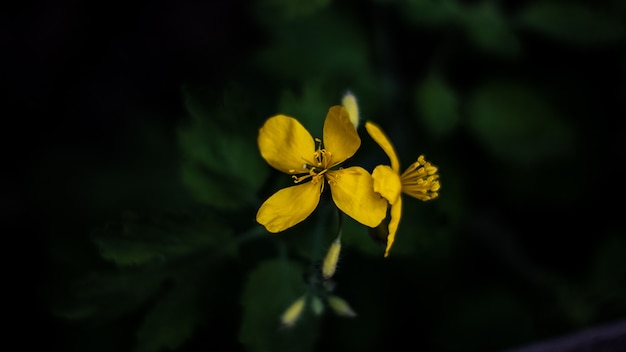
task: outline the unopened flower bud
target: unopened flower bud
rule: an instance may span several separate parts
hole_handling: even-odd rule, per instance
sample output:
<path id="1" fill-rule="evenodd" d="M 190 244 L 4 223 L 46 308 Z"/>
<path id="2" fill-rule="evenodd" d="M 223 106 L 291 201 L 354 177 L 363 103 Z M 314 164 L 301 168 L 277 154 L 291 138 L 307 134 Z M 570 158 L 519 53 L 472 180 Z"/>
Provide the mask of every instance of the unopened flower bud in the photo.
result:
<path id="1" fill-rule="evenodd" d="M 318 316 L 322 314 L 324 310 L 324 305 L 321 299 L 317 296 L 313 296 L 311 302 L 311 309 L 315 315 L 319 315 Z"/>
<path id="2" fill-rule="evenodd" d="M 284 312 L 281 317 L 281 328 L 289 328 L 293 326 L 297 321 L 301 315 L 303 311 L 306 301 L 306 297 L 303 295 L 293 302 Z"/>
<path id="3" fill-rule="evenodd" d="M 341 246 L 340 237 L 337 237 L 333 242 L 330 247 L 324 259 L 322 266 L 322 274 L 324 279 L 326 280 L 332 277 L 335 273 L 339 257 Z"/>
<path id="4" fill-rule="evenodd" d="M 359 111 L 355 96 L 351 92 L 347 91 L 342 100 L 342 106 L 347 110 L 349 114 L 350 120 L 356 129 L 359 124 Z"/>
<path id="5" fill-rule="evenodd" d="M 350 317 L 354 317 L 357 315 L 354 311 L 345 300 L 337 296 L 331 295 L 327 297 L 327 301 L 329 305 L 335 313 L 341 316 Z"/>

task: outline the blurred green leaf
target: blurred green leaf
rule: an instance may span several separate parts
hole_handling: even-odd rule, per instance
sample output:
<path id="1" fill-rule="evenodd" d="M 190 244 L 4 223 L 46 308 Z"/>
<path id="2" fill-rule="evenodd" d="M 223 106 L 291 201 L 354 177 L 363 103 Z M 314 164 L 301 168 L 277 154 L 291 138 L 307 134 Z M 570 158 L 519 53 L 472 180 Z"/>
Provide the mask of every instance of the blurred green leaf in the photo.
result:
<path id="1" fill-rule="evenodd" d="M 429 246 L 443 243 L 436 243 L 442 239 L 437 237 L 444 236 L 443 231 L 445 229 L 440 228 L 441 224 L 432 224 L 441 216 L 435 204 L 439 199 L 423 202 L 405 195 L 403 195 L 403 204 L 402 215 L 393 246 L 390 252 L 394 257 L 409 256 L 428 250 Z"/>
<path id="2" fill-rule="evenodd" d="M 341 240 L 343 245 L 346 247 L 353 248 L 365 254 L 375 256 L 383 256 L 384 252 L 384 244 L 377 242 L 379 241 L 371 236 L 373 236 L 370 232 L 370 228 L 359 223 L 355 220 L 347 216 L 344 216 L 343 228 Z"/>
<path id="3" fill-rule="evenodd" d="M 186 126 L 179 128 L 179 137 L 180 147 L 183 154 L 182 171 L 183 182 L 197 200 L 220 209 L 233 209 L 258 203 L 257 190 L 264 183 L 269 170 L 268 166 L 260 156 L 256 142 L 256 136 L 243 135 L 231 130 L 227 132 L 219 129 L 215 124 L 206 121 Z"/>
<path id="4" fill-rule="evenodd" d="M 301 93 L 297 96 L 290 90 L 284 91 L 279 102 L 279 112 L 295 118 L 309 131 L 314 138 L 322 138 L 323 124 L 329 108 L 333 105 L 340 104 L 341 96 L 337 95 L 334 99 L 328 96 L 328 91 L 323 88 L 322 80 L 318 79 L 314 79 L 304 82 Z"/>
<path id="5" fill-rule="evenodd" d="M 198 288 L 191 282 L 185 282 L 177 284 L 173 287 L 162 297 L 155 304 L 145 317 L 137 333 L 137 342 L 134 352 L 154 352 L 168 350 L 172 350 L 178 347 L 185 341 L 192 336 L 197 325 L 202 319 L 202 312 L 197 305 L 200 298 L 198 295 Z M 207 296 L 202 299 L 209 299 Z"/>
<path id="6" fill-rule="evenodd" d="M 359 80 L 351 80 L 359 89 L 355 90 L 344 85 L 346 81 L 341 79 L 310 78 L 302 81 L 298 90 L 284 90 L 280 98 L 278 112 L 296 118 L 311 134 L 315 138 L 322 138 L 323 126 L 327 113 L 331 106 L 340 105 L 343 95 L 349 90 L 356 96 L 360 109 L 359 114 L 362 121 L 369 118 L 374 110 L 378 107 L 379 101 L 380 87 L 372 87 L 364 82 L 372 82 L 376 81 L 372 77 L 362 75 Z"/>
<path id="7" fill-rule="evenodd" d="M 623 37 L 624 33 L 624 24 L 617 19 L 612 17 L 612 13 L 597 10 L 593 7 L 574 2 L 556 1 L 534 1 L 519 13 L 519 21 L 521 25 L 545 35 L 568 44 L 588 46 L 610 44 Z"/>
<path id="8" fill-rule="evenodd" d="M 157 217 L 140 216 L 127 212 L 121 223 L 107 226 L 101 229 L 96 230 L 94 234 L 94 241 L 98 247 L 103 258 L 114 262 L 120 266 L 144 265 L 156 261 L 163 261 L 211 247 L 217 248 L 226 243 L 231 236 L 231 231 L 225 227 L 215 218 L 206 214 L 201 219 L 185 214 L 167 214 Z"/>
<path id="9" fill-rule="evenodd" d="M 495 156 L 507 161 L 527 164 L 533 162 L 548 160 L 565 155 L 573 149 L 574 135 L 572 127 L 563 121 L 551 105 L 531 87 L 516 83 L 499 81 L 487 83 L 477 88 L 469 100 L 468 109 L 470 129 L 478 140 Z"/>
<path id="10" fill-rule="evenodd" d="M 166 273 L 156 265 L 147 270 L 128 271 L 124 272 L 94 273 L 72 285 L 66 296 L 62 297 L 54 309 L 55 314 L 68 319 L 85 319 L 92 318 L 105 320 L 115 318 L 138 309 L 158 291 L 166 277 Z"/>
<path id="11" fill-rule="evenodd" d="M 428 202 L 427 210 L 431 208 L 438 210 L 440 214 L 445 214 L 446 223 L 451 226 L 455 226 L 464 222 L 471 206 L 468 203 L 468 196 L 467 192 L 470 187 L 471 182 L 465 175 L 461 165 L 454 161 L 443 159 L 444 160 L 433 160 L 427 159 L 437 166 L 440 178 L 441 189 L 437 198 Z"/>
<path id="12" fill-rule="evenodd" d="M 446 25 L 450 24 L 456 21 L 460 12 L 460 8 L 456 1 L 452 0 L 411 0 L 407 1 L 400 1 L 393 4 L 399 9 L 399 13 L 407 18 L 416 25 L 420 25 L 432 27 Z M 384 2 L 384 0 L 378 0 L 378 2 Z"/>
<path id="13" fill-rule="evenodd" d="M 420 113 L 421 120 L 427 129 L 429 133 L 436 137 L 442 137 L 449 134 L 458 126 L 460 119 L 458 98 L 453 90 L 442 78 L 435 74 L 432 74 L 418 85 L 415 95 L 415 102 L 416 108 Z"/>
<path id="14" fill-rule="evenodd" d="M 479 4 L 465 9 L 462 13 L 462 23 L 466 29 L 470 40 L 479 48 L 488 53 L 503 56 L 512 57 L 517 56 L 520 52 L 520 44 L 507 19 L 497 7 L 491 1 L 484 1 Z"/>
<path id="15" fill-rule="evenodd" d="M 258 102 L 237 82 L 232 82 L 220 90 L 204 87 L 186 86 L 183 90 L 186 109 L 191 119 L 179 127 L 178 132 L 179 151 L 182 155 L 181 168 L 182 182 L 196 200 L 220 209 L 232 210 L 241 207 L 258 203 L 257 191 L 264 182 L 269 171 L 269 167 L 261 157 L 256 143 L 258 130 L 264 117 L 262 112 L 255 111 Z"/>
<path id="16" fill-rule="evenodd" d="M 242 293 L 241 300 L 243 307 L 243 318 L 239 333 L 240 340 L 249 351 L 313 351 L 318 329 L 312 316 L 306 315 L 301 317 L 293 328 L 279 331 L 280 318 L 284 311 L 291 303 L 304 294 L 306 289 L 302 277 L 302 272 L 298 265 L 292 262 L 284 260 L 271 260 L 262 262 L 250 274 Z M 308 306 L 304 313 L 312 315 Z"/>
<path id="17" fill-rule="evenodd" d="M 357 80 L 365 83 L 373 74 L 370 65 L 370 49 L 364 32 L 352 16 L 340 12 L 334 9 L 318 12 L 313 15 L 291 22 L 273 21 L 267 25 L 272 42 L 255 56 L 255 63 L 275 80 L 283 78 L 292 79 L 305 79 L 332 77 L 335 82 Z M 340 102 L 341 96 L 335 98 Z"/>
<path id="18" fill-rule="evenodd" d="M 243 84 L 237 81 L 231 81 L 218 88 L 212 86 L 192 85 L 187 85 L 182 88 L 185 110 L 194 123 L 202 127 L 204 123 L 210 123 L 209 127 L 216 128 L 221 131 L 227 131 L 242 135 L 250 135 L 254 138 L 260 124 L 265 117 L 266 101 L 268 100 L 267 91 L 259 92 L 257 87 L 249 83 Z M 268 106 L 274 106 L 273 102 Z"/>

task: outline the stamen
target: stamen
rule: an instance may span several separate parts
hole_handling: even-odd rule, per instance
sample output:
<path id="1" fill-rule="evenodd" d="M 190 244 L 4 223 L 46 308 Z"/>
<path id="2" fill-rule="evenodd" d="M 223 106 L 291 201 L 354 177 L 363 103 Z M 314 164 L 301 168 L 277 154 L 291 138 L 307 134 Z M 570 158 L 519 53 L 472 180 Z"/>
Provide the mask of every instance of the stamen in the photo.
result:
<path id="1" fill-rule="evenodd" d="M 437 192 L 440 188 L 439 175 L 437 174 L 438 168 L 425 161 L 423 154 L 421 155 L 416 162 L 411 165 L 401 176 L 402 187 L 402 191 L 408 195 L 423 201 L 431 200 L 439 196 Z"/>
<path id="2" fill-rule="evenodd" d="M 313 163 L 309 160 L 302 158 L 305 162 L 302 166 L 302 168 L 308 170 L 308 173 L 300 176 L 293 175 L 292 178 L 295 183 L 301 183 L 311 177 L 311 182 L 315 183 L 322 181 L 321 192 L 324 190 L 324 176 L 328 170 L 331 158 L 331 153 L 322 148 L 322 140 L 318 138 L 313 139 L 319 144 L 313 155 Z M 289 170 L 289 172 L 294 172 L 297 170 Z"/>
<path id="3" fill-rule="evenodd" d="M 294 183 L 299 183 L 307 179 L 308 178 L 314 176 L 311 174 L 306 174 L 308 175 L 299 176 L 293 175 L 292 178 L 294 181 Z"/>
<path id="4" fill-rule="evenodd" d="M 340 177 L 340 172 L 333 172 L 335 173 L 330 173 L 326 175 L 326 178 L 328 182 L 331 186 L 336 184 L 337 179 L 341 178 Z"/>
<path id="5" fill-rule="evenodd" d="M 330 164 L 331 166 L 332 154 L 330 151 L 323 150 L 323 159 L 324 167 L 327 168 L 328 168 Z"/>

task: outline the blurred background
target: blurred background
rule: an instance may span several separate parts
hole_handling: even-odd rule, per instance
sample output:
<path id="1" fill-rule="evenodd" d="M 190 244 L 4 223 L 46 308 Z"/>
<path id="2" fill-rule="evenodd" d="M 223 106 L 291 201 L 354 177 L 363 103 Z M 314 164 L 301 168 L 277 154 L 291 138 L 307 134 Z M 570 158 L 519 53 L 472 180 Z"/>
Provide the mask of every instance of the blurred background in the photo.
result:
<path id="1" fill-rule="evenodd" d="M 18 224 L 22 233 L 38 233 L 40 237 L 18 236 L 19 268 L 7 277 L 35 313 L 28 313 L 28 331 L 51 335 L 45 342 L 64 351 L 197 351 L 217 348 L 232 351 L 381 351 L 407 345 L 423 351 L 497 351 L 520 348 L 582 331 L 621 322 L 626 318 L 626 242 L 622 203 L 626 105 L 626 2 L 441 0 L 315 0 L 78 2 L 61 0 L 13 3 L 2 13 L 5 97 L 19 109 L 7 118 L 9 137 L 18 130 L 24 137 L 8 146 L 4 215 Z M 422 154 L 440 170 L 440 197 L 427 203 L 407 197 L 395 245 L 388 259 L 364 227 L 344 218 L 343 249 L 332 292 L 346 300 L 359 316 L 354 318 L 338 317 L 328 308 L 318 315 L 308 306 L 293 329 L 278 329 L 280 313 L 310 288 L 320 260 L 336 233 L 337 222 L 327 197 L 305 223 L 273 236 L 254 221 L 257 209 L 265 199 L 292 180 L 264 163 L 256 144 L 258 129 L 268 117 L 280 113 L 298 118 L 314 137 L 320 137 L 325 114 L 348 90 L 356 94 L 363 120 L 378 122 L 393 141 L 404 169 Z M 388 159 L 360 126 L 362 147 L 349 163 L 370 169 Z M 32 336 L 21 343 L 41 342 Z"/>

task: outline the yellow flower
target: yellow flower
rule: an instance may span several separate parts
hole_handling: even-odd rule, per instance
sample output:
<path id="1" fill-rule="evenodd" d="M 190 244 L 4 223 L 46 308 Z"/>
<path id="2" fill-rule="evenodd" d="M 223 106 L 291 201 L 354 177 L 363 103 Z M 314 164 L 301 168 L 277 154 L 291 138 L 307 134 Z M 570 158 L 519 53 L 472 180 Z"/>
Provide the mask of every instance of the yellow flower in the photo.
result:
<path id="1" fill-rule="evenodd" d="M 374 191 L 378 193 L 390 203 L 390 217 L 388 228 L 387 242 L 384 256 L 387 257 L 393 244 L 402 213 L 402 201 L 401 192 L 423 201 L 431 200 L 437 197 L 440 188 L 439 177 L 436 167 L 425 161 L 424 156 L 420 155 L 416 162 L 409 166 L 404 173 L 400 174 L 400 167 L 399 160 L 392 144 L 380 127 L 373 123 L 368 121 L 365 126 L 369 134 L 388 156 L 391 162 L 391 166 L 385 165 L 380 165 L 375 168 L 372 174 L 374 181 Z"/>
<path id="2" fill-rule="evenodd" d="M 339 209 L 357 221 L 369 227 L 374 227 L 380 224 L 385 217 L 387 204 L 373 189 L 373 178 L 365 169 L 356 166 L 347 168 L 332 169 L 352 156 L 360 146 L 361 141 L 344 107 L 334 106 L 329 109 L 323 128 L 323 148 L 322 140 L 314 139 L 306 129 L 294 118 L 283 115 L 277 115 L 268 119 L 259 131 L 258 144 L 262 157 L 275 169 L 291 175 L 296 185 L 279 190 L 262 204 L 255 219 L 270 232 L 274 233 L 282 231 L 299 223 L 308 217 L 318 205 L 326 181 L 330 186 L 332 198 Z"/>

